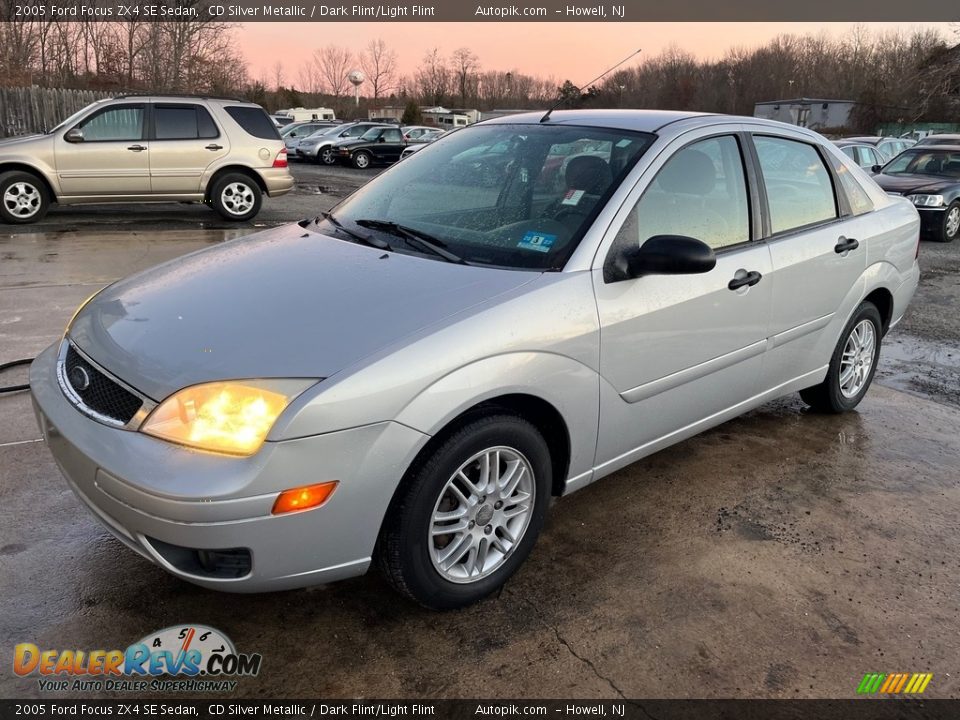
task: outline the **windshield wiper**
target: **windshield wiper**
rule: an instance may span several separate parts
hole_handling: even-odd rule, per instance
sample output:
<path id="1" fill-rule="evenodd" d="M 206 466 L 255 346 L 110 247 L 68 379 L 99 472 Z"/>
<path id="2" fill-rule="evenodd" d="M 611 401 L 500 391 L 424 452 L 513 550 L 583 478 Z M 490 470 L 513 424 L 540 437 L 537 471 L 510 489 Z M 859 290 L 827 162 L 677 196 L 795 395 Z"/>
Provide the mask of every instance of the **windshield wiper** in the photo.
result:
<path id="1" fill-rule="evenodd" d="M 358 225 L 387 232 L 401 237 L 410 244 L 429 251 L 449 262 L 466 265 L 470 264 L 461 257 L 446 249 L 446 244 L 428 233 L 391 221 L 370 219 L 361 219 L 354 222 Z"/>
<path id="2" fill-rule="evenodd" d="M 314 221 L 318 223 L 321 217 L 326 220 L 343 233 L 351 237 L 358 242 L 378 249 L 392 251 L 392 246 L 384 240 L 371 236 L 365 233 L 360 233 L 346 228 L 332 213 L 324 212 Z"/>

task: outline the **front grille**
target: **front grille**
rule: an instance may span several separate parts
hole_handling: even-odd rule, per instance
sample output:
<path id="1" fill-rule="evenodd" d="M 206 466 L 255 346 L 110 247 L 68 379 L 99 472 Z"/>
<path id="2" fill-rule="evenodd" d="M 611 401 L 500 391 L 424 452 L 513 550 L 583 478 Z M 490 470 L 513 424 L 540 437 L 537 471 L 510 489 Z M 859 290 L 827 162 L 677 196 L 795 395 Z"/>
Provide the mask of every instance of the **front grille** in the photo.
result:
<path id="1" fill-rule="evenodd" d="M 91 410 L 101 415 L 115 420 L 125 425 L 134 417 L 143 404 L 142 399 L 130 392 L 105 375 L 84 359 L 73 347 L 69 344 L 64 362 L 63 377 L 77 397 Z"/>

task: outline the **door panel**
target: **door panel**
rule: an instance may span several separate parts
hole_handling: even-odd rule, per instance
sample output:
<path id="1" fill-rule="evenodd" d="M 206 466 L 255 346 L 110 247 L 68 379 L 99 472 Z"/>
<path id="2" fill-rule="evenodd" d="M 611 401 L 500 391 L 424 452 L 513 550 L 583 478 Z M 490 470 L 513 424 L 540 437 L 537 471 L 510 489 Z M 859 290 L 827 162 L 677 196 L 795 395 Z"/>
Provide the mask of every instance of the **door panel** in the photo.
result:
<path id="1" fill-rule="evenodd" d="M 97 111 L 74 126 L 83 132 L 83 142 L 67 143 L 62 133 L 55 141 L 56 166 L 62 193 L 66 196 L 97 196 L 146 194 L 150 192 L 149 161 L 149 143 L 143 140 L 147 105 L 141 104 L 112 105 Z"/>
<path id="2" fill-rule="evenodd" d="M 199 193 L 201 179 L 208 166 L 229 153 L 229 142 L 225 134 L 221 133 L 204 107 L 189 103 L 175 104 L 169 103 L 156 103 L 153 108 L 154 138 L 151 142 L 150 163 L 151 185 L 153 193 L 183 195 Z"/>
<path id="3" fill-rule="evenodd" d="M 601 331 L 601 374 L 617 393 L 617 401 L 602 408 L 598 464 L 748 399 L 758 392 L 772 292 L 770 256 L 766 245 L 760 244 L 721 254 L 713 271 L 702 275 L 652 276 L 605 285 L 599 270 L 594 272 Z M 732 291 L 726 285 L 741 271 L 758 271 L 764 276 L 757 285 Z"/>
<path id="4" fill-rule="evenodd" d="M 866 267 L 865 226 L 863 218 L 842 218 L 839 191 L 824 161 L 812 144 L 782 138 L 756 137 L 755 141 L 761 174 L 765 185 L 773 230 L 781 232 L 768 241 L 773 266 L 769 356 L 764 375 L 764 385 L 770 388 L 790 381 L 826 365 L 837 337 L 824 335 L 843 319 L 834 317 Z M 791 181 L 787 174 L 799 167 L 805 168 L 798 181 Z"/>
<path id="5" fill-rule="evenodd" d="M 763 364 L 772 292 L 770 255 L 765 243 L 751 243 L 750 213 L 743 158 L 738 141 L 732 134 L 698 141 L 676 150 L 657 173 L 620 229 L 605 262 L 610 263 L 620 247 L 658 235 L 681 235 L 701 239 L 717 251 L 716 267 L 708 273 L 684 275 L 649 275 L 618 282 L 605 281 L 602 267 L 593 270 L 601 333 L 600 372 L 612 392 L 602 393 L 597 466 L 743 402 L 757 394 Z M 729 283 L 752 272 L 761 274 L 757 282 L 730 290 Z"/>

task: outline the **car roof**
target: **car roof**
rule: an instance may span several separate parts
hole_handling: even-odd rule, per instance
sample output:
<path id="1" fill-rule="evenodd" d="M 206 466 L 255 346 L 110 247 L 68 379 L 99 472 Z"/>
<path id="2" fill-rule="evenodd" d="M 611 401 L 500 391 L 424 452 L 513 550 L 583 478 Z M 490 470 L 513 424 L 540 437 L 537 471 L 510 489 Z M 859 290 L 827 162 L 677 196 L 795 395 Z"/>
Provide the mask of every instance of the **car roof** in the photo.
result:
<path id="1" fill-rule="evenodd" d="M 926 140 L 943 139 L 947 139 L 956 140 L 960 143 L 960 134 L 943 133 L 941 134 L 932 134 L 927 136 L 920 141 L 921 143 Z"/>
<path id="2" fill-rule="evenodd" d="M 578 125 L 627 130 L 653 133 L 670 124 L 684 120 L 699 119 L 708 120 L 716 118 L 728 121 L 735 117 L 713 114 L 682 111 L 657 110 L 598 109 L 596 110 L 556 110 L 551 113 L 547 122 L 542 124 L 557 125 Z M 538 111 L 504 116 L 482 121 L 482 124 L 539 124 L 546 111 Z"/>
<path id="3" fill-rule="evenodd" d="M 960 152 L 960 138 L 958 138 L 957 142 L 953 144 L 921 145 L 915 145 L 903 152 L 905 153 L 911 151 L 927 153 L 942 152 Z"/>
<path id="4" fill-rule="evenodd" d="M 843 138 L 846 140 L 864 143 L 865 144 L 876 145 L 884 141 L 896 141 L 909 142 L 908 140 L 901 138 L 897 138 L 890 136 L 854 136 L 856 137 Z"/>
<path id="5" fill-rule="evenodd" d="M 855 146 L 875 148 L 872 144 L 860 140 L 849 138 L 842 138 L 833 141 L 834 144 L 840 147 L 844 147 Z"/>

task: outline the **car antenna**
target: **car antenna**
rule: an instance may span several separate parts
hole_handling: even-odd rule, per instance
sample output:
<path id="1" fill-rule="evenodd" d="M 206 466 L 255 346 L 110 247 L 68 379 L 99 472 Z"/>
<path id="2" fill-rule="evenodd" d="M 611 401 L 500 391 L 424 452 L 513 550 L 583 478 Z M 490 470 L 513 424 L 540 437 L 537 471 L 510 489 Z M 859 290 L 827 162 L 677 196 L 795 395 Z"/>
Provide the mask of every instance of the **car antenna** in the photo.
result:
<path id="1" fill-rule="evenodd" d="M 601 79 L 614 70 L 625 63 L 643 50 L 638 49 L 632 53 L 615 65 L 611 67 L 594 79 L 583 84 L 588 87 L 594 83 Z M 557 100 L 546 112 L 538 122 L 543 123 L 548 121 L 552 112 L 565 100 L 561 92 Z"/>

